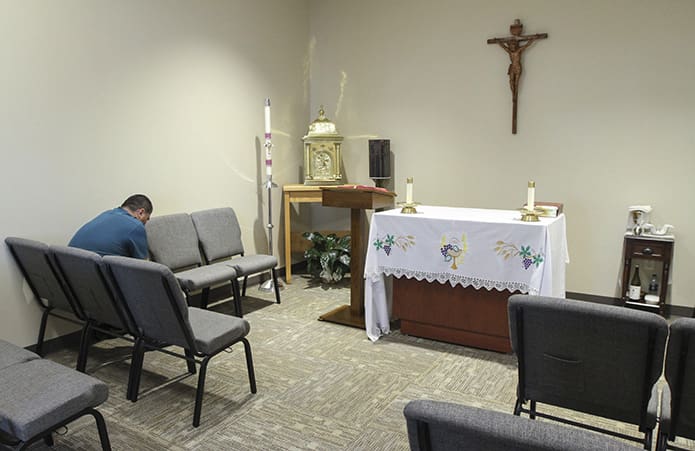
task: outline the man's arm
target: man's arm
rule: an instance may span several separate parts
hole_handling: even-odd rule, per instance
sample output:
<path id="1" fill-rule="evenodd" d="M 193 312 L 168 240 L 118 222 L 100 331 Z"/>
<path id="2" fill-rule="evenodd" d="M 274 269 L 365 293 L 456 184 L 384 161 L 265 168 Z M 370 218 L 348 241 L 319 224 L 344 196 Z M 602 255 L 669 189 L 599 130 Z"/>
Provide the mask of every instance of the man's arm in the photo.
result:
<path id="1" fill-rule="evenodd" d="M 131 232 L 129 236 L 129 240 L 130 244 L 132 257 L 142 259 L 148 259 L 148 250 L 146 233 L 144 227 L 137 227 Z"/>

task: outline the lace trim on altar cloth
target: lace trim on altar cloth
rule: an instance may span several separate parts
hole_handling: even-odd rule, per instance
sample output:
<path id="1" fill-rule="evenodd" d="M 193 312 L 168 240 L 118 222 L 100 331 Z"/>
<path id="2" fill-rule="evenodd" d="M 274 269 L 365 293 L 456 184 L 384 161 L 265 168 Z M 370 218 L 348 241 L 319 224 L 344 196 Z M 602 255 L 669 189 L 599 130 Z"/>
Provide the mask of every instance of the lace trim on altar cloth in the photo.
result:
<path id="1" fill-rule="evenodd" d="M 453 287 L 460 285 L 463 287 L 472 287 L 476 289 L 484 288 L 488 290 L 495 289 L 499 291 L 508 290 L 512 292 L 518 291 L 524 294 L 539 295 L 539 290 L 533 288 L 526 283 L 511 281 L 503 281 L 470 277 L 456 274 L 446 273 L 439 273 L 390 267 L 379 266 L 376 272 L 371 272 L 364 276 L 372 280 L 382 274 L 400 278 L 404 276 L 409 279 L 414 278 L 419 281 L 425 280 L 429 282 L 437 281 L 442 284 L 448 283 Z"/>

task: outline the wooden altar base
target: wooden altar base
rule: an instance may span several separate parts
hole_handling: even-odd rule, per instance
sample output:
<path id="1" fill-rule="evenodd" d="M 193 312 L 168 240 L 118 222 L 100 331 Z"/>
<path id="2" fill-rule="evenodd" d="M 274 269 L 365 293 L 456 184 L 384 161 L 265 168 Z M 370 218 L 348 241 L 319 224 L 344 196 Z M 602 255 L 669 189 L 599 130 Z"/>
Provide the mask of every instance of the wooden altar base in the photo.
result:
<path id="1" fill-rule="evenodd" d="M 507 302 L 512 293 L 507 290 L 502 291 L 481 289 L 477 290 L 471 287 L 464 288 L 460 286 L 452 287 L 447 283 L 420 281 L 404 278 L 393 278 L 393 316 L 400 319 L 401 323 L 400 331 L 405 334 L 484 349 L 507 353 L 511 352 L 509 333 Z"/>

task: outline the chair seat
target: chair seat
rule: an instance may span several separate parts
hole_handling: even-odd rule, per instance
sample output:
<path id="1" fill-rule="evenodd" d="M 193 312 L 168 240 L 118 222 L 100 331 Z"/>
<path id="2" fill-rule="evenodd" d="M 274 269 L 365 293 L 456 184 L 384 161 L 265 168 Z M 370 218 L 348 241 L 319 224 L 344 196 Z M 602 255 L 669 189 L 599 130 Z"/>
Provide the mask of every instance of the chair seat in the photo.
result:
<path id="1" fill-rule="evenodd" d="M 1 370 L 17 363 L 22 363 L 41 358 L 36 354 L 23 348 L 17 346 L 0 340 L 0 370 Z"/>
<path id="2" fill-rule="evenodd" d="M 246 320 L 212 311 L 192 307 L 188 307 L 188 318 L 195 338 L 195 342 L 197 349 L 205 354 L 211 355 L 224 348 L 229 346 L 241 338 L 245 337 L 250 332 L 250 325 Z"/>
<path id="3" fill-rule="evenodd" d="M 184 290 L 191 291 L 209 287 L 212 285 L 230 281 L 238 277 L 238 272 L 231 266 L 224 264 L 214 264 L 194 268 L 176 273 L 174 274 L 181 286 Z"/>
<path id="4" fill-rule="evenodd" d="M 5 367 L 0 373 L 0 385 L 4 394 L 0 399 L 0 429 L 23 441 L 29 440 L 52 426 L 77 414 L 87 408 L 98 406 L 108 398 L 108 388 L 106 384 L 94 378 L 51 361 L 37 359 Z"/>
<path id="5" fill-rule="evenodd" d="M 250 256 L 235 257 L 223 263 L 234 268 L 239 276 L 245 276 L 269 270 L 277 266 L 278 261 L 276 257 L 269 255 L 248 255 Z"/>

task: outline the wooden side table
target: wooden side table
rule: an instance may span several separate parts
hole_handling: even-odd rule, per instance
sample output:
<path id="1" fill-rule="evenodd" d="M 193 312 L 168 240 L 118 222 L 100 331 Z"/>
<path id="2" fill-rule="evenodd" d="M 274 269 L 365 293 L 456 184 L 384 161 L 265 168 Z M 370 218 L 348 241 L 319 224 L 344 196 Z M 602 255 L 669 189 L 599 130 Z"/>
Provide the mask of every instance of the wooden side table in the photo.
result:
<path id="1" fill-rule="evenodd" d="M 291 283 L 292 245 L 290 210 L 291 203 L 322 203 L 322 193 L 321 189 L 328 186 L 296 184 L 283 185 L 284 213 L 284 226 L 285 248 L 285 279 L 288 284 Z M 333 188 L 335 185 L 331 185 Z"/>
<path id="2" fill-rule="evenodd" d="M 624 238 L 624 245 L 623 256 L 624 264 L 622 280 L 622 298 L 625 302 L 625 306 L 656 312 L 663 315 L 668 288 L 674 243 L 674 236 L 642 236 L 630 234 L 626 234 Z M 640 276 L 643 294 L 650 281 L 650 273 L 655 273 L 659 276 L 658 281 L 660 285 L 658 292 L 659 304 L 647 304 L 644 300 L 644 295 L 641 296 L 639 301 L 629 300 L 626 294 L 636 264 L 640 264 Z M 656 267 L 651 271 L 644 271 L 646 262 L 656 262 Z"/>

